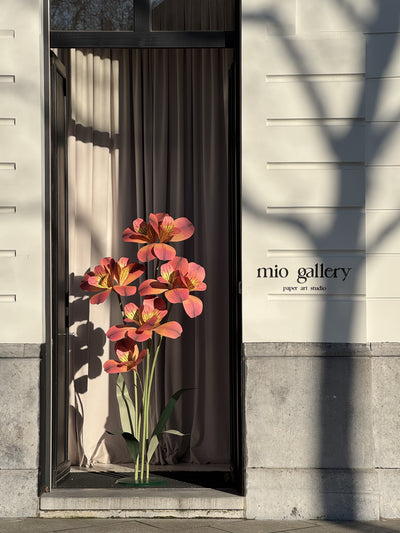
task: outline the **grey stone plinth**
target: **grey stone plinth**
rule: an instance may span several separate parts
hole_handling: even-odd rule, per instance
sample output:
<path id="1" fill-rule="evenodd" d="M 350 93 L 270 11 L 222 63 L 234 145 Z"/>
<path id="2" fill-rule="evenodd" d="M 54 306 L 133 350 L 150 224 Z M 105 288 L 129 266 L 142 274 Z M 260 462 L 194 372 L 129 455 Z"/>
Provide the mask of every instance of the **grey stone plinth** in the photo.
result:
<path id="1" fill-rule="evenodd" d="M 400 426 L 400 357 L 378 357 L 373 359 L 373 401 L 376 466 L 382 468 L 400 468 L 400 448 L 399 444 Z"/>
<path id="2" fill-rule="evenodd" d="M 377 474 L 375 471 L 314 469 L 248 469 L 246 476 L 246 518 L 286 520 L 295 519 L 308 519 L 312 518 L 346 520 L 356 519 L 363 520 L 377 520 L 379 516 L 379 498 Z"/>
<path id="3" fill-rule="evenodd" d="M 400 343 L 394 342 L 356 343 L 337 343 L 295 342 L 250 342 L 243 344 L 243 355 L 246 357 L 275 357 L 290 356 L 321 357 L 331 356 L 338 357 L 348 356 L 353 357 L 366 357 L 377 356 L 387 357 L 400 356 Z"/>
<path id="4" fill-rule="evenodd" d="M 39 360 L 30 358 L 24 359 L 0 359 L 0 387 L 2 398 L 0 405 L 0 468 L 9 470 L 34 469 L 38 467 L 39 423 Z"/>
<path id="5" fill-rule="evenodd" d="M 364 357 L 294 357 L 284 356 L 280 357 L 256 357 L 247 359 L 245 367 L 245 430 L 248 468 L 371 468 L 373 464 L 373 446 L 371 392 L 371 359 Z"/>
<path id="6" fill-rule="evenodd" d="M 380 514 L 381 518 L 396 518 L 400 516 L 400 469 L 379 469 L 378 472 L 379 486 L 381 494 L 381 505 Z"/>
<path id="7" fill-rule="evenodd" d="M 37 470 L 0 470 L 0 502 L 0 517 L 33 517 L 38 515 L 38 506 L 37 487 L 38 483 L 37 476 Z"/>
<path id="8" fill-rule="evenodd" d="M 38 344 L 20 344 L 0 343 L 0 358 L 40 358 L 42 347 L 42 345 Z"/>

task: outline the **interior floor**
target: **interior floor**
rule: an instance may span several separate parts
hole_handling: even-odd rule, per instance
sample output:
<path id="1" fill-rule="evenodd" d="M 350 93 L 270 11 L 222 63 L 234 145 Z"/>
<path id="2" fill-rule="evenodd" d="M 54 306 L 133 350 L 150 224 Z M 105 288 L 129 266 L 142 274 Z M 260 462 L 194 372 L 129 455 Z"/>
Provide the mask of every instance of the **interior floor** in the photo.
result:
<path id="1" fill-rule="evenodd" d="M 169 488 L 188 488 L 203 487 L 233 491 L 234 481 L 231 469 L 228 465 L 196 465 L 180 464 L 178 465 L 155 465 L 151 467 L 151 473 L 161 479 L 166 481 L 164 487 Z M 118 488 L 122 486 L 117 481 L 127 476 L 131 476 L 133 471 L 133 465 L 127 464 L 102 464 L 87 468 L 74 466 L 68 475 L 58 483 L 57 488 L 69 488 L 73 489 L 82 488 Z"/>

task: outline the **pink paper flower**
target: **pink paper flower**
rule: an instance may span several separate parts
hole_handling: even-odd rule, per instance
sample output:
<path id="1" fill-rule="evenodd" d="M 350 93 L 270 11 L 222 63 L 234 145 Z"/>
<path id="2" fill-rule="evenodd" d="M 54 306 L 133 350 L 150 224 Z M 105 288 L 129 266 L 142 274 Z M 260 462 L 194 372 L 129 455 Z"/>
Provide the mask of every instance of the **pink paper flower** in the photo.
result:
<path id="1" fill-rule="evenodd" d="M 122 325 L 112 326 L 107 332 L 108 338 L 112 341 L 116 341 L 128 337 L 137 342 L 145 341 L 149 339 L 154 331 L 160 335 L 174 339 L 180 336 L 182 332 L 182 327 L 178 322 L 173 321 L 161 323 L 167 314 L 165 301 L 160 298 L 146 299 L 140 307 L 132 303 L 127 304 L 124 309 L 125 317 L 126 322 L 133 322 L 135 326 Z"/>
<path id="2" fill-rule="evenodd" d="M 129 242 L 135 242 L 145 244 L 138 252 L 137 256 L 140 261 L 144 262 L 153 260 L 157 258 L 161 260 L 170 260 L 175 256 L 176 252 L 174 248 L 166 243 L 170 242 L 176 242 L 185 240 L 192 236 L 194 232 L 194 226 L 187 218 L 183 217 L 175 219 L 164 213 L 151 214 L 149 217 L 149 223 L 147 223 L 140 218 L 133 220 L 132 227 L 124 229 L 123 236 L 123 240 Z"/>
<path id="3" fill-rule="evenodd" d="M 129 338 L 124 338 L 116 343 L 115 348 L 115 352 L 119 360 L 120 361 L 112 360 L 106 361 L 103 366 L 105 371 L 109 373 L 116 373 L 127 372 L 131 370 L 137 372 L 137 367 L 147 354 L 147 350 L 142 350 L 140 353 L 136 342 Z"/>
<path id="4" fill-rule="evenodd" d="M 186 258 L 180 257 L 175 257 L 170 261 L 162 265 L 160 271 L 161 275 L 156 279 L 149 279 L 144 281 L 139 287 L 139 292 L 141 296 L 151 296 L 163 293 L 166 299 L 172 303 L 182 303 L 186 312 L 189 317 L 193 318 L 201 314 L 203 309 L 202 301 L 197 297 L 190 294 L 190 292 L 197 291 L 205 291 L 207 287 L 203 280 L 205 277 L 205 271 L 203 267 L 193 262 L 189 263 Z"/>
<path id="5" fill-rule="evenodd" d="M 92 304 L 100 304 L 106 300 L 112 290 L 123 296 L 129 296 L 135 294 L 137 290 L 135 286 L 129 285 L 142 275 L 145 269 L 144 265 L 137 263 L 130 263 L 128 258 L 123 257 L 116 261 L 110 257 L 106 257 L 101 260 L 101 264 L 96 266 L 93 271 L 86 272 L 80 285 L 83 290 L 97 293 L 89 299 Z"/>

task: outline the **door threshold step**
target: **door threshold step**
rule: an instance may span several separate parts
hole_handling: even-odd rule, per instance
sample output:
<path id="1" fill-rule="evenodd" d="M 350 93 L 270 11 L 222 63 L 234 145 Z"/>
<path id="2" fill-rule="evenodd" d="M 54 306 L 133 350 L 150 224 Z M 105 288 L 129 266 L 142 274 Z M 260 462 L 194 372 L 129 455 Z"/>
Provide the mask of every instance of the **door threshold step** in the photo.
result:
<path id="1" fill-rule="evenodd" d="M 43 494 L 40 498 L 40 505 L 39 516 L 51 518 L 87 517 L 106 518 L 110 517 L 129 518 L 153 518 L 157 517 L 184 518 L 244 518 L 245 498 L 236 494 L 214 489 L 204 488 L 178 488 L 132 487 L 123 488 L 67 489 L 55 489 L 49 493 Z"/>

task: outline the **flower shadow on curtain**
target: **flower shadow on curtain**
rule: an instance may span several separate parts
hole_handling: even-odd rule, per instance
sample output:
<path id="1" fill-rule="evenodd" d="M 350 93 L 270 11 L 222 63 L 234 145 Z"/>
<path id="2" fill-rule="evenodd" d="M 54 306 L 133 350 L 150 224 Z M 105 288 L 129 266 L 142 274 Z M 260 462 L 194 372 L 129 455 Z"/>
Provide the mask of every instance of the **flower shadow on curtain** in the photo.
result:
<path id="1" fill-rule="evenodd" d="M 89 309 L 89 301 L 87 296 L 83 296 L 79 287 L 82 277 L 71 274 L 70 278 L 71 294 L 73 301 L 70 306 L 70 316 L 74 318 L 70 326 L 82 322 L 69 337 L 70 351 L 72 355 L 70 367 L 70 381 L 74 387 L 69 387 L 74 397 L 70 399 L 70 429 L 72 433 L 70 437 L 70 450 L 76 450 L 75 463 L 79 457 L 79 464 L 85 464 L 89 461 L 84 452 L 83 439 L 83 427 L 85 415 L 84 404 L 81 397 L 88 392 L 88 380 L 97 378 L 102 372 L 101 357 L 104 353 L 106 338 L 104 331 L 100 328 L 95 328 L 92 322 L 87 320 Z"/>

